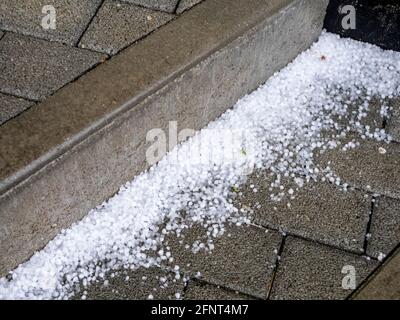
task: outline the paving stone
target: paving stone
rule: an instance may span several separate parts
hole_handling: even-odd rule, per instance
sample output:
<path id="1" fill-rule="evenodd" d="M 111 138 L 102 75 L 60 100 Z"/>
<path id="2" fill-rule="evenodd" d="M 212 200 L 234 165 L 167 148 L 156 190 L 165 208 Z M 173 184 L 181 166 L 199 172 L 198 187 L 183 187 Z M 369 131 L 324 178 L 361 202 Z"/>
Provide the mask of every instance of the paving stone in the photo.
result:
<path id="1" fill-rule="evenodd" d="M 0 39 L 3 37 L 4 33 L 5 32 L 0 31 Z"/>
<path id="2" fill-rule="evenodd" d="M 123 0 L 123 1 L 139 5 L 144 6 L 148 8 L 160 10 L 172 13 L 173 12 L 174 12 L 179 0 Z"/>
<path id="3" fill-rule="evenodd" d="M 160 269 L 155 267 L 149 269 L 141 268 L 134 271 L 122 271 L 113 277 L 109 276 L 105 277 L 107 282 L 105 286 L 104 280 L 92 284 L 86 288 L 82 288 L 79 294 L 78 293 L 74 298 L 80 300 L 85 291 L 87 291 L 86 298 L 94 300 L 141 300 L 148 299 L 149 295 L 152 295 L 154 299 L 164 300 L 171 299 L 176 299 L 175 293 L 179 293 L 182 297 L 184 289 L 184 281 L 179 281 L 173 282 L 173 277 Z M 160 278 L 167 278 L 167 287 L 160 286 L 165 283 L 160 281 Z"/>
<path id="4" fill-rule="evenodd" d="M 31 0 L 27 1 L 23 0 L 2 0 L 0 6 L 0 29 L 7 30 L 50 40 L 60 41 L 71 45 L 75 45 L 96 12 L 99 5 L 101 4 L 102 0 L 92 0 L 88 1 L 74 0 Z M 44 29 L 42 26 L 42 20 L 48 13 L 42 13 L 42 8 L 47 5 L 53 5 L 56 11 L 56 29 Z"/>
<path id="5" fill-rule="evenodd" d="M 16 97 L 3 94 L 0 93 L 0 125 L 4 123 L 10 119 L 16 116 L 31 106 L 32 106 L 33 102 L 29 101 Z"/>
<path id="6" fill-rule="evenodd" d="M 234 199 L 236 207 L 250 212 L 254 223 L 283 231 L 356 252 L 362 252 L 371 208 L 372 197 L 364 192 L 353 190 L 344 191 L 328 183 L 309 183 L 300 188 L 292 182 L 283 183 L 287 194 L 291 188 L 294 193 L 278 202 L 271 199 L 271 194 L 277 194 L 276 190 L 271 192 L 269 188 L 272 181 L 267 172 L 258 172 L 249 177 L 245 185 L 240 188 L 238 197 Z M 251 184 L 256 187 L 256 193 L 250 188 Z"/>
<path id="7" fill-rule="evenodd" d="M 390 116 L 387 122 L 387 126 L 386 129 L 391 136 L 392 136 L 394 140 L 400 143 L 400 98 L 396 101 L 398 102 L 391 105 L 392 110 L 391 108 Z"/>
<path id="8" fill-rule="evenodd" d="M 301 299 L 311 299 L 315 300 L 324 299 L 344 299 L 352 293 L 351 289 L 343 289 L 342 285 L 343 279 L 349 273 L 342 273 L 344 267 L 349 266 L 354 267 L 356 278 L 356 287 L 378 266 L 377 262 L 372 260 L 318 244 L 311 242 L 291 237 L 287 237 L 272 289 L 270 298 L 275 300 L 288 299 L 294 300 Z"/>
<path id="9" fill-rule="evenodd" d="M 137 6 L 116 1 L 106 0 L 80 42 L 80 46 L 86 48 L 111 54 L 114 54 L 174 18 L 174 15 L 158 11 L 142 8 Z"/>
<path id="10" fill-rule="evenodd" d="M 252 300 L 249 296 L 244 295 L 237 292 L 216 286 L 210 284 L 197 281 L 191 281 L 188 286 L 185 292 L 184 296 L 185 300 Z"/>
<path id="11" fill-rule="evenodd" d="M 0 90 L 6 93 L 34 100 L 39 100 L 44 98 L 71 81 L 104 59 L 104 55 L 86 50 L 66 46 L 59 43 L 46 41 L 39 39 L 11 33 L 7 33 L 0 42 Z"/>
<path id="12" fill-rule="evenodd" d="M 181 0 L 177 9 L 177 14 L 180 14 L 190 8 L 204 0 Z"/>
<path id="13" fill-rule="evenodd" d="M 276 251 L 279 247 L 281 240 L 279 233 L 272 231 L 267 232 L 262 228 L 251 226 L 242 226 L 240 227 L 228 227 L 224 235 L 214 240 L 215 248 L 210 253 L 203 250 L 197 253 L 193 253 L 191 248 L 185 248 L 186 245 L 192 246 L 196 240 L 207 241 L 204 229 L 193 227 L 185 235 L 185 239 L 171 238 L 165 243 L 171 247 L 171 253 L 175 260 L 171 266 L 178 265 L 182 271 L 192 276 L 199 276 L 198 272 L 200 272 L 200 278 L 209 283 L 223 286 L 227 288 L 257 297 L 266 298 L 271 284 L 273 269 L 276 262 Z"/>
<path id="14" fill-rule="evenodd" d="M 372 217 L 370 232 L 371 237 L 368 242 L 367 250 L 367 254 L 374 257 L 378 257 L 380 253 L 387 255 L 400 243 L 400 200 L 392 199 L 382 196 L 376 204 Z"/>
<path id="15" fill-rule="evenodd" d="M 351 185 L 362 189 L 396 198 L 400 198 L 400 176 L 399 172 L 400 166 L 400 145 L 395 143 L 386 144 L 388 143 L 367 139 L 363 140 L 355 136 L 349 136 L 343 143 L 353 140 L 361 143 L 360 147 L 344 151 L 340 148 L 328 151 L 318 157 L 317 161 L 323 166 L 329 165 L 335 173 L 345 181 Z"/>

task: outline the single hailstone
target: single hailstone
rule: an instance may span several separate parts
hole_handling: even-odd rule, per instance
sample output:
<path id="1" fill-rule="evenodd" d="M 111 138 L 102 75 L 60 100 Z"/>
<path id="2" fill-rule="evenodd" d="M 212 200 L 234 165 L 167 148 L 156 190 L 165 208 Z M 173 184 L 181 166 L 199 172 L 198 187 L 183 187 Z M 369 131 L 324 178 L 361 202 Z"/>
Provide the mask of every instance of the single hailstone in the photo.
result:
<path id="1" fill-rule="evenodd" d="M 385 148 L 381 147 L 379 147 L 379 152 L 382 156 L 383 155 L 387 153 L 387 150 Z"/>
<path id="2" fill-rule="evenodd" d="M 386 255 L 384 253 L 380 252 L 378 256 L 378 260 L 381 262 L 385 259 Z"/>

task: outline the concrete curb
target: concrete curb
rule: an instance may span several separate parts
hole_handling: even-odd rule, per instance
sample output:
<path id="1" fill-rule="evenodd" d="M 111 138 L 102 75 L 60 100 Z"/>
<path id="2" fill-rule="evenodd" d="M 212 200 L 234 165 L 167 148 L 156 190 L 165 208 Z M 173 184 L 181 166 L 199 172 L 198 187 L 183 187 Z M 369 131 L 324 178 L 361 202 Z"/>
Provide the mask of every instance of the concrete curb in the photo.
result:
<path id="1" fill-rule="evenodd" d="M 399 246 L 380 267 L 374 272 L 370 276 L 367 280 L 350 298 L 356 300 L 400 300 L 400 248 Z"/>
<path id="2" fill-rule="evenodd" d="M 185 128 L 199 129 L 228 109 L 242 96 L 249 93 L 311 45 L 320 34 L 328 0 L 207 0 L 177 19 L 61 90 L 40 105 L 31 109 L 0 127 L 0 152 L 5 164 L 0 169 L 0 276 L 4 275 L 41 248 L 62 229 L 81 219 L 91 209 L 115 193 L 121 185 L 148 167 L 145 157 L 147 148 L 146 133 L 153 128 L 168 130 L 169 121 L 178 121 L 178 130 Z"/>

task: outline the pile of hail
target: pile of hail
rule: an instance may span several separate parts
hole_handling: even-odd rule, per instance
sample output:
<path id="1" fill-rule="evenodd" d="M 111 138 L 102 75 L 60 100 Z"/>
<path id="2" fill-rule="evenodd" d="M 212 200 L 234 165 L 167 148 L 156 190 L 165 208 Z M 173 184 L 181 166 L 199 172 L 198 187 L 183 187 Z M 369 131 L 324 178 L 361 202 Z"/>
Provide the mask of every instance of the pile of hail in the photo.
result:
<path id="1" fill-rule="evenodd" d="M 175 148 L 158 163 L 122 187 L 117 195 L 93 210 L 80 222 L 61 232 L 43 249 L 0 281 L 0 299 L 67 299 L 95 281 L 104 281 L 107 274 L 121 270 L 134 270 L 141 267 L 162 267 L 175 261 L 164 241 L 169 234 L 180 235 L 195 225 L 204 228 L 208 240 L 194 242 L 189 250 L 213 250 L 213 239 L 222 235 L 228 224 L 242 225 L 249 222 L 249 217 L 236 207 L 232 197 L 253 170 L 268 170 L 276 175 L 274 186 L 278 191 L 281 177 L 287 177 L 301 187 L 304 181 L 326 179 L 339 185 L 345 184 L 327 168 L 320 168 L 314 162 L 315 155 L 326 150 L 336 148 L 356 148 L 360 142 L 350 142 L 342 146 L 339 141 L 350 132 L 360 137 L 390 142 L 390 138 L 381 127 L 372 127 L 363 122 L 372 111 L 372 100 L 378 100 L 381 107 L 378 113 L 384 119 L 390 112 L 387 101 L 400 95 L 400 54 L 323 32 L 318 42 L 251 94 L 242 98 L 235 106 L 205 128 Z M 179 280 L 179 266 L 174 266 L 170 271 L 175 272 Z"/>

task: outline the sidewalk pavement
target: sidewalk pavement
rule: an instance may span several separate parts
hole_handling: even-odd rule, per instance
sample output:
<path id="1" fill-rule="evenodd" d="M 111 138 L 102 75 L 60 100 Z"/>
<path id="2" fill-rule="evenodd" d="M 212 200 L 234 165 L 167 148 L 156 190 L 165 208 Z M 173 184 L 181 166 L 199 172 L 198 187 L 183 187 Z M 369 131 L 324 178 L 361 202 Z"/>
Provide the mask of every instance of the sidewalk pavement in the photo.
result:
<path id="1" fill-rule="evenodd" d="M 52 95 L 58 90 L 135 42 L 140 40 L 172 20 L 178 17 L 193 6 L 201 2 L 201 0 L 164 0 L 160 1 L 148 0 L 95 0 L 91 1 L 69 0 L 56 0 L 51 2 L 55 9 L 56 17 L 56 29 L 45 29 L 42 25 L 42 19 L 46 17 L 47 11 L 42 12 L 43 7 L 50 3 L 46 0 L 3 0 L 0 7 L 0 125 L 4 123 Z"/>

